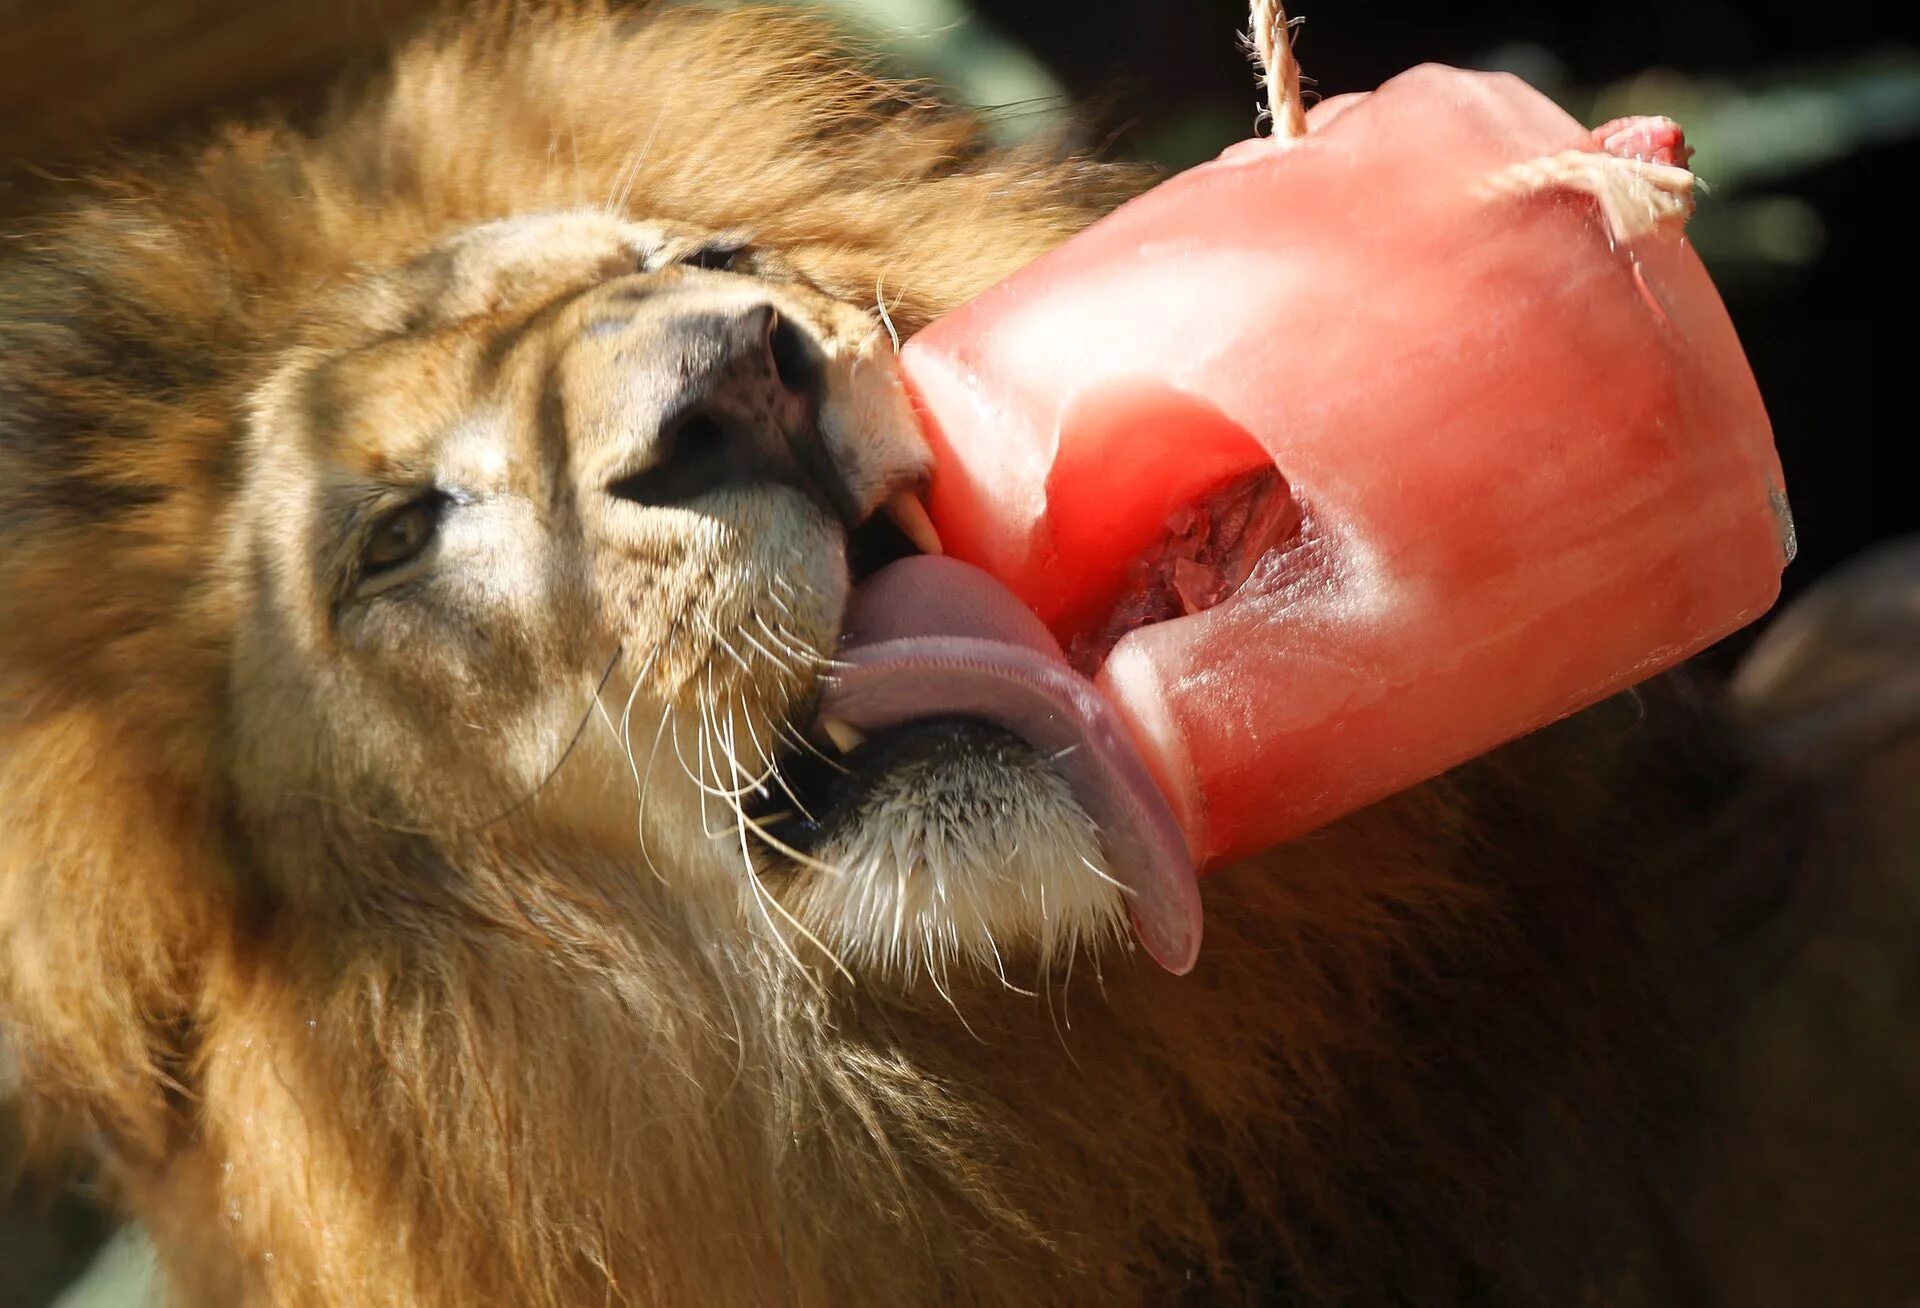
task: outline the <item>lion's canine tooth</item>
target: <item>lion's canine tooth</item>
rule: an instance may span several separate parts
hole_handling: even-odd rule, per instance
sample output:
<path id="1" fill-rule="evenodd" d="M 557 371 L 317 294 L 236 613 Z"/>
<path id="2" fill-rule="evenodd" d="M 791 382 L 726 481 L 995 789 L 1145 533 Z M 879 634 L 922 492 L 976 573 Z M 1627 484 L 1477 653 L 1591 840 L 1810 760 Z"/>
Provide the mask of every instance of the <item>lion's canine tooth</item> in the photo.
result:
<path id="1" fill-rule="evenodd" d="M 881 509 L 925 555 L 940 555 L 944 552 L 940 538 L 924 504 L 917 493 L 909 490 L 902 490 L 891 496 Z"/>
<path id="2" fill-rule="evenodd" d="M 819 721 L 821 729 L 842 753 L 850 753 L 856 750 L 865 742 L 865 735 L 844 719 L 828 717 Z"/>

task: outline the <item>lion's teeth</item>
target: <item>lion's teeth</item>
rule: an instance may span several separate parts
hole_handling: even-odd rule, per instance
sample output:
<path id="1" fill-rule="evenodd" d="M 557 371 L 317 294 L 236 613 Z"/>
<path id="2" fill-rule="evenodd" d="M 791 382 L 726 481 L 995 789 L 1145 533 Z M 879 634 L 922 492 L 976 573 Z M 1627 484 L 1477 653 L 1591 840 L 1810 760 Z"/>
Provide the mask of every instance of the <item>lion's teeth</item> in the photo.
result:
<path id="1" fill-rule="evenodd" d="M 939 535 L 919 495 L 912 491 L 902 490 L 891 496 L 883 506 L 883 510 L 922 552 L 929 555 L 939 555 L 944 552 Z"/>
<path id="2" fill-rule="evenodd" d="M 823 718 L 820 722 L 821 729 L 842 753 L 851 753 L 858 749 L 865 741 L 865 735 L 846 720 L 835 718 Z"/>

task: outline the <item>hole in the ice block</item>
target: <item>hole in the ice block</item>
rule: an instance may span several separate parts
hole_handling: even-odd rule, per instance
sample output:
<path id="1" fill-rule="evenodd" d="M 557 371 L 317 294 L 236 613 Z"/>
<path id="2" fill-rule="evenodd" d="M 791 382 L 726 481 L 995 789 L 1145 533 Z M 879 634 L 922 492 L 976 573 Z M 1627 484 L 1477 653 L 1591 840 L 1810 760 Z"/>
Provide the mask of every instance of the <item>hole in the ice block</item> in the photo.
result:
<path id="1" fill-rule="evenodd" d="M 1301 508 L 1284 476 L 1270 466 L 1239 475 L 1168 515 L 1163 536 L 1134 560 L 1120 598 L 1102 623 L 1073 639 L 1068 652 L 1072 664 L 1088 676 L 1096 672 L 1123 636 L 1142 627 L 1204 611 L 1231 597 L 1269 554 L 1298 544 L 1304 523 Z"/>
<path id="2" fill-rule="evenodd" d="M 1165 557 L 1170 536 L 1193 531 L 1193 523 L 1178 519 L 1250 477 L 1261 477 L 1232 493 L 1244 495 L 1252 484 L 1286 486 L 1269 453 L 1249 431 L 1208 400 L 1159 380 L 1123 377 L 1081 390 L 1066 406 L 1056 428 L 1057 445 L 1046 483 L 1048 549 L 1059 565 L 1052 588 L 1035 603 L 1036 612 L 1071 646 L 1095 647 L 1112 614 L 1137 596 L 1136 564 L 1140 559 Z M 1219 586 L 1205 571 L 1225 555 L 1221 547 L 1195 549 L 1169 585 L 1201 605 Z M 1215 539 L 1215 510 L 1207 509 L 1207 541 Z"/>

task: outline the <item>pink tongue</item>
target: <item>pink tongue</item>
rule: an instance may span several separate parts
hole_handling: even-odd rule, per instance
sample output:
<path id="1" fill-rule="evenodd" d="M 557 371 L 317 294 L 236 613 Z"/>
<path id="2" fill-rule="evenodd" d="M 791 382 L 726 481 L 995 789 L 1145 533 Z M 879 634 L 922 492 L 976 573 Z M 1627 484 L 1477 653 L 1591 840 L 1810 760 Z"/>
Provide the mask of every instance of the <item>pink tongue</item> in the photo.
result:
<path id="1" fill-rule="evenodd" d="M 1102 834 L 1111 873 L 1127 890 L 1137 935 L 1150 956 L 1176 974 L 1191 970 L 1199 947 L 1203 922 L 1195 866 L 1179 825 L 1116 713 L 1090 681 L 1071 670 L 1051 633 L 1015 596 L 982 570 L 950 558 L 917 555 L 883 568 L 858 588 L 850 603 L 839 656 L 846 665 L 824 690 L 820 712 L 867 732 L 940 716 L 969 716 L 993 723 L 1023 738 L 1054 763 Z"/>

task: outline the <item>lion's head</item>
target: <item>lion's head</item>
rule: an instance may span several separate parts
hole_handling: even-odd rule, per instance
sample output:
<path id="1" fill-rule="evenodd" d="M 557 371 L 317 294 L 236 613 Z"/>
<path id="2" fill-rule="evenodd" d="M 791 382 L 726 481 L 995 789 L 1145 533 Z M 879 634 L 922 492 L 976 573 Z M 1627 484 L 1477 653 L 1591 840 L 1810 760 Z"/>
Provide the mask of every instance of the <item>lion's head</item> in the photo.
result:
<path id="1" fill-rule="evenodd" d="M 362 269 L 310 300 L 242 415 L 238 472 L 218 565 L 238 586 L 225 699 L 224 783 L 265 875 L 298 894 L 354 897 L 368 880 L 441 882 L 471 858 L 510 864 L 557 839 L 654 893 L 661 915 L 693 914 L 869 974 L 1027 954 L 1110 926 L 1118 893 L 1099 864 L 1100 843 L 1066 787 L 1018 740 L 950 720 L 897 730 L 866 748 L 813 714 L 859 576 L 910 543 L 893 516 L 927 539 L 917 500 L 928 458 L 894 369 L 886 323 L 809 280 L 799 259 L 742 233 L 588 210 L 530 214 L 467 225 L 396 267 Z M 327 846 L 354 849 L 352 860 L 315 858 Z"/>
<path id="2" fill-rule="evenodd" d="M 133 753 L 193 754 L 191 788 L 226 811 L 275 894 L 353 896 L 368 885 L 443 884 L 463 845 L 509 839 L 537 847 L 551 827 L 659 887 L 662 899 L 875 968 L 938 965 L 1106 933 L 1117 911 L 1096 835 L 1064 786 L 1013 739 L 950 722 L 841 760 L 849 735 L 809 716 L 835 651 L 853 581 L 910 544 L 878 512 L 893 499 L 915 535 L 928 458 L 890 361 L 900 334 L 1022 261 L 1120 191 L 1113 174 L 987 154 L 964 122 L 835 60 L 805 20 L 671 10 L 634 17 L 551 12 L 510 37 L 474 28 L 415 49 L 386 88 L 307 136 L 284 129 L 238 134 L 209 146 L 186 181 L 122 184 L 18 274 L 10 295 L 50 311 L 16 316 L 7 354 L 20 387 L 8 525 L 22 549 L 11 594 L 32 633 L 9 666 L 43 706 L 55 684 L 125 653 L 75 694 L 169 697 L 115 730 Z M 87 539 L 86 591 L 114 590 L 76 620 L 68 578 L 50 583 L 48 550 Z M 120 498 L 108 518 L 47 492 L 80 477 Z M 76 377 L 76 345 L 114 361 Z"/>

